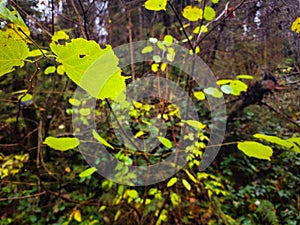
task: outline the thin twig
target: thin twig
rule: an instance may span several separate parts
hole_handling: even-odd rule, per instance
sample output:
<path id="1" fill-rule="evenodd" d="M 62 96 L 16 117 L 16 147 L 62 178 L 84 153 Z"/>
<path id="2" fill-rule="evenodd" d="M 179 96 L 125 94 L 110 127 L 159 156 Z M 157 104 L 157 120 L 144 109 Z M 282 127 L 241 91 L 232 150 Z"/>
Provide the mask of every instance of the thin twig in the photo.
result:
<path id="1" fill-rule="evenodd" d="M 31 198 L 33 198 L 43 195 L 47 193 L 48 192 L 44 191 L 42 192 L 26 196 L 11 197 L 5 198 L 0 198 L 0 202 L 1 201 L 17 200 Z"/>
<path id="2" fill-rule="evenodd" d="M 188 35 L 185 30 L 184 26 L 179 16 L 179 15 L 176 10 L 172 3 L 169 0 L 168 3 L 175 15 L 177 19 L 184 34 L 189 44 L 191 49 L 193 52 L 194 54 L 195 52 L 195 50 Z"/>
<path id="3" fill-rule="evenodd" d="M 75 13 L 77 17 L 78 23 L 82 36 L 86 39 L 88 39 L 84 29 L 81 23 L 81 17 L 79 11 L 78 11 L 76 6 L 74 0 L 71 0 L 71 3 Z"/>
<path id="4" fill-rule="evenodd" d="M 276 113 L 280 115 L 287 120 L 292 123 L 299 127 L 300 127 L 300 124 L 295 121 L 292 119 L 288 117 L 288 116 L 277 110 L 268 104 L 264 102 L 259 103 L 265 106 Z"/>

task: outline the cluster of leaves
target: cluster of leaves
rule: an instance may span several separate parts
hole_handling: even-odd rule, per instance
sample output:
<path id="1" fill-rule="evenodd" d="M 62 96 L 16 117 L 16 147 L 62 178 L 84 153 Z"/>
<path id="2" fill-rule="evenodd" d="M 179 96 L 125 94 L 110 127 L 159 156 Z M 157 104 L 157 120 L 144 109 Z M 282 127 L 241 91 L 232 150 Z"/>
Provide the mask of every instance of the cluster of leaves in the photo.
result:
<path id="1" fill-rule="evenodd" d="M 13 182 L 2 189 L 0 194 L 8 197 L 2 205 L 6 208 L 15 206 L 14 198 L 19 199 L 14 212 L 5 212 L 1 224 L 23 223 L 46 224 L 103 224 L 108 223 L 125 224 L 175 224 L 179 221 L 185 224 L 279 224 L 279 220 L 287 224 L 294 224 L 299 217 L 293 213 L 300 209 L 288 208 L 299 204 L 298 187 L 299 179 L 291 168 L 296 168 L 299 158 L 296 153 L 300 153 L 300 137 L 283 138 L 262 134 L 254 134 L 253 137 L 263 141 L 238 141 L 234 143 L 240 151 L 253 158 L 243 158 L 250 163 L 246 165 L 235 165 L 244 161 L 235 162 L 233 156 L 227 156 L 220 166 L 223 173 L 214 176 L 214 171 L 201 172 L 197 171 L 206 141 L 209 141 L 207 125 L 194 120 L 180 121 L 198 131 L 198 136 L 186 136 L 192 140 L 197 140 L 192 147 L 193 154 L 189 156 L 187 167 L 164 183 L 147 187 L 130 187 L 101 178 L 97 175 L 95 167 L 86 168 L 82 163 L 82 157 L 75 149 L 82 142 L 76 137 L 55 137 L 55 133 L 45 136 L 43 144 L 52 151 L 57 150 L 52 156 L 56 159 L 57 163 L 45 166 L 42 174 L 31 174 L 30 171 L 21 170 L 29 159 L 28 153 L 5 155 L 1 153 L 0 158 L 2 165 L 0 169 L 1 178 L 12 178 L 22 181 L 26 176 L 25 189 Z M 30 38 L 30 31 L 16 10 L 9 10 L 2 1 L 0 8 L 0 15 L 9 22 L 0 34 L 1 38 L 0 75 L 8 74 L 18 67 L 23 68 L 26 62 L 36 65 L 44 59 L 54 59 L 54 63 L 44 68 L 44 75 L 65 75 L 94 98 L 102 100 L 103 108 L 108 106 L 108 100 L 118 100 L 126 85 L 126 77 L 121 75 L 121 70 L 118 66 L 118 60 L 109 44 L 103 49 L 96 42 L 78 38 L 71 39 L 64 31 L 55 32 L 48 46 L 42 49 Z M 194 96 L 202 105 L 208 95 L 218 99 L 225 95 L 238 96 L 249 88 L 241 79 L 253 79 L 248 75 L 240 75 L 233 79 L 220 80 L 216 83 L 220 88 L 211 87 L 192 92 Z M 167 34 L 162 41 L 154 38 L 149 39 L 150 44 L 142 50 L 142 54 L 153 53 L 154 46 L 160 50 L 153 58 L 150 69 L 153 73 L 165 72 L 169 69 L 167 63 L 161 61 L 162 55 L 166 55 L 167 61 L 172 62 L 177 55 L 171 44 L 176 42 L 175 38 Z M 106 133 L 100 135 L 94 128 L 91 132 L 94 140 L 114 151 L 116 157 L 121 162 L 115 170 L 122 170 L 122 164 L 133 165 L 136 155 L 128 151 Z M 129 115 L 137 122 L 151 125 L 152 110 L 157 108 L 157 104 L 134 102 Z M 185 7 L 182 13 L 183 17 L 192 22 L 204 19 L 209 22 L 215 19 L 216 11 L 208 5 L 203 9 L 190 5 Z M 242 186 L 239 191 L 227 179 L 238 170 L 234 166 L 238 167 L 245 175 L 251 174 L 257 183 Z M 167 104 L 164 115 L 159 115 L 173 128 L 179 126 L 177 122 L 180 118 L 177 108 L 171 104 Z M 70 113 L 79 114 L 82 123 L 86 123 L 85 118 L 91 115 L 91 109 L 85 108 L 76 111 L 76 106 L 85 105 L 79 99 L 67 97 L 72 109 Z M 257 159 L 271 160 L 272 155 L 276 163 L 286 159 L 285 168 L 270 168 L 270 162 L 266 161 L 261 168 L 256 168 L 253 162 Z M 144 5 L 148 10 L 166 10 L 167 0 L 163 1 L 147 0 Z M 157 135 L 157 139 L 163 146 L 165 151 L 174 148 L 176 141 L 169 136 Z M 32 104 L 31 89 L 19 91 L 18 105 Z M 136 125 L 135 139 L 141 139 L 150 132 Z M 64 163 L 59 159 L 63 155 L 79 164 Z M 274 156 L 270 146 L 276 149 L 290 150 Z M 204 32 L 207 27 L 197 27 L 195 33 Z M 266 199 L 268 194 L 270 198 L 277 196 L 275 204 Z M 290 198 L 298 202 L 289 207 L 288 203 Z M 262 174 L 267 171 L 266 181 L 261 181 Z M 42 210 L 50 203 L 50 212 Z M 297 21 L 291 29 L 298 31 Z M 106 81 L 102 87 L 95 87 L 95 83 L 101 84 Z M 200 49 L 195 48 L 190 54 L 197 53 Z M 278 171 L 282 171 L 280 178 L 276 178 Z M 129 176 L 124 171 L 118 176 Z M 93 75 L 95 71 L 100 71 L 98 76 Z M 278 204 L 283 199 L 285 204 Z M 99 117 L 104 113 L 100 110 Z M 128 179 L 138 179 L 133 176 Z M 212 1 L 213 5 L 219 1 Z M 48 177 L 43 181 L 43 176 Z M 259 181 L 264 185 L 258 185 Z"/>

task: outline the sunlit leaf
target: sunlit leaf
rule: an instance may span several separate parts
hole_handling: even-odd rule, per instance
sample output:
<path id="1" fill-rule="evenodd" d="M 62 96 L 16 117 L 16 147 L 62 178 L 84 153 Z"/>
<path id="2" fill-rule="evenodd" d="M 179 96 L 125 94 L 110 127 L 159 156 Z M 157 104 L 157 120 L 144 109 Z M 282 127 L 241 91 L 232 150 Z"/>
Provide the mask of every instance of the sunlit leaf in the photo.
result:
<path id="1" fill-rule="evenodd" d="M 167 184 L 167 187 L 170 187 L 174 185 L 177 181 L 177 177 L 174 177 L 170 179 Z"/>
<path id="2" fill-rule="evenodd" d="M 110 148 L 113 149 L 115 148 L 111 145 L 103 138 L 98 134 L 96 130 L 93 129 L 92 132 L 94 138 L 98 141 L 105 146 Z"/>
<path id="3" fill-rule="evenodd" d="M 181 199 L 179 195 L 173 192 L 171 192 L 170 197 L 171 202 L 173 206 L 175 206 L 179 205 L 179 204 L 181 201 Z"/>
<path id="4" fill-rule="evenodd" d="M 74 213 L 74 219 L 79 222 L 81 222 L 82 221 L 81 216 L 81 212 L 79 210 L 75 210 Z"/>
<path id="5" fill-rule="evenodd" d="M 155 11 L 166 10 L 167 0 L 147 0 L 145 3 L 145 7 L 146 9 Z"/>
<path id="6" fill-rule="evenodd" d="M 196 92 L 194 92 L 194 96 L 199 100 L 201 101 L 205 99 L 205 95 L 204 92 L 200 91 Z"/>
<path id="7" fill-rule="evenodd" d="M 56 150 L 63 151 L 64 151 L 76 148 L 79 144 L 79 140 L 77 138 L 73 137 L 74 138 L 68 137 L 57 138 L 55 137 L 47 137 L 43 143 Z"/>
<path id="8" fill-rule="evenodd" d="M 79 106 L 81 102 L 77 99 L 73 98 L 69 98 L 69 100 L 68 100 L 71 105 L 75 106 Z"/>
<path id="9" fill-rule="evenodd" d="M 16 24 L 22 27 L 27 27 L 25 23 L 20 15 L 17 10 L 13 7 L 12 6 L 13 10 L 11 12 L 6 6 L 6 1 L 1 1 L 0 4 L 0 17 L 7 19 L 11 22 Z"/>
<path id="10" fill-rule="evenodd" d="M 201 19 L 202 19 L 203 14 L 203 10 L 200 8 L 196 6 L 193 6 L 189 5 L 185 7 L 183 11 L 183 17 L 189 20 L 189 21 L 193 21 L 193 22 L 198 20 Z"/>
<path id="11" fill-rule="evenodd" d="M 89 108 L 80 108 L 79 110 L 79 114 L 83 116 L 87 116 L 90 115 L 91 111 L 91 109 Z"/>
<path id="12" fill-rule="evenodd" d="M 193 31 L 193 33 L 198 34 L 201 32 L 201 33 L 205 33 L 208 32 L 208 28 L 206 26 L 202 25 L 201 27 L 199 26 L 196 27 Z"/>
<path id="13" fill-rule="evenodd" d="M 56 71 L 56 67 L 54 66 L 50 66 L 46 68 L 44 72 L 45 75 L 47 75 L 55 72 Z"/>
<path id="14" fill-rule="evenodd" d="M 237 146 L 239 150 L 240 150 L 246 154 L 247 156 L 254 157 L 260 159 L 271 160 L 270 156 L 271 157 L 273 153 L 272 147 L 266 146 L 260 143 L 252 141 L 246 141 L 244 142 L 239 142 Z"/>
<path id="15" fill-rule="evenodd" d="M 134 199 L 137 199 L 139 196 L 138 192 L 136 190 L 132 189 L 133 190 L 127 190 L 126 193 L 128 196 Z"/>
<path id="16" fill-rule="evenodd" d="M 215 19 L 216 15 L 216 14 L 215 10 L 211 7 L 210 6 L 206 6 L 204 9 L 204 13 L 203 15 L 204 19 L 209 21 Z"/>
<path id="17" fill-rule="evenodd" d="M 223 94 L 218 88 L 212 87 L 208 87 L 210 88 L 206 88 L 203 90 L 205 94 L 210 95 L 216 98 L 220 98 L 224 95 Z"/>
<path id="18" fill-rule="evenodd" d="M 160 142 L 167 148 L 172 148 L 172 142 L 168 139 L 164 137 L 159 136 L 157 137 Z"/>
<path id="19" fill-rule="evenodd" d="M 153 72 L 157 72 L 159 67 L 159 64 L 158 63 L 154 63 L 151 65 L 151 69 Z"/>
<path id="20" fill-rule="evenodd" d="M 230 87 L 232 88 L 233 92 L 231 94 L 236 96 L 240 95 L 241 92 L 246 92 L 248 87 L 247 84 L 246 84 L 243 82 L 239 80 L 232 80 L 234 81 L 230 82 Z"/>
<path id="21" fill-rule="evenodd" d="M 191 190 L 191 186 L 189 182 L 187 180 L 183 179 L 182 178 L 182 182 L 185 188 L 189 191 Z"/>
<path id="22" fill-rule="evenodd" d="M 253 76 L 249 75 L 245 75 L 244 74 L 236 76 L 237 79 L 253 79 Z"/>
<path id="23" fill-rule="evenodd" d="M 125 77 L 121 76 L 121 69 L 117 66 L 119 61 L 113 51 L 111 46 L 107 45 L 105 49 L 101 49 L 99 45 L 94 41 L 89 41 L 82 38 L 77 38 L 63 45 L 53 42 L 50 45 L 51 50 L 57 55 L 56 61 L 60 63 L 64 66 L 64 70 L 68 77 L 74 82 L 89 93 L 93 97 L 101 99 L 109 98 L 116 100 L 125 88 Z"/>
<path id="24" fill-rule="evenodd" d="M 218 85 L 222 85 L 231 83 L 233 80 L 227 79 L 223 80 L 219 80 L 215 83 Z"/>
<path id="25" fill-rule="evenodd" d="M 161 61 L 161 57 L 159 55 L 155 55 L 152 57 L 155 62 L 156 63 L 160 63 Z"/>
<path id="26" fill-rule="evenodd" d="M 29 49 L 25 41 L 21 39 L 14 32 L 14 36 L 11 35 L 13 34 L 9 34 L 5 31 L 0 30 L 0 77 L 5 74 L 12 72 L 17 66 L 22 67 L 24 66 L 24 61 L 29 55 Z"/>
<path id="27" fill-rule="evenodd" d="M 187 170 L 186 169 L 184 170 L 188 176 L 194 183 L 198 183 L 197 179 Z"/>
<path id="28" fill-rule="evenodd" d="M 200 130 L 204 129 L 206 126 L 206 125 L 198 121 L 194 120 L 180 120 L 183 122 L 189 125 L 190 126 L 191 126 Z"/>
<path id="29" fill-rule="evenodd" d="M 98 170 L 94 167 L 90 167 L 92 168 L 89 168 L 81 172 L 79 175 L 80 178 L 87 177 L 91 175 Z"/>
<path id="30" fill-rule="evenodd" d="M 300 17 L 299 18 L 298 16 L 292 24 L 291 30 L 297 33 L 300 33 Z"/>
<path id="31" fill-rule="evenodd" d="M 159 48 L 164 51 L 166 51 L 166 48 L 164 44 L 162 43 L 164 42 L 158 41 L 156 44 L 158 47 Z"/>
<path id="32" fill-rule="evenodd" d="M 143 48 L 142 51 L 143 54 L 152 52 L 153 51 L 153 47 L 151 46 L 147 46 Z"/>
<path id="33" fill-rule="evenodd" d="M 265 140 L 272 143 L 279 145 L 290 150 L 299 151 L 299 147 L 297 146 L 297 142 L 295 143 L 294 144 L 293 140 L 297 140 L 296 138 L 292 138 L 285 140 L 280 138 L 276 136 L 267 135 L 263 134 L 254 134 L 253 137 Z M 300 139 L 299 137 L 298 139 Z"/>
<path id="34" fill-rule="evenodd" d="M 164 37 L 164 41 L 163 41 L 166 46 L 170 46 L 173 42 L 173 36 L 169 35 L 167 35 Z"/>
<path id="35" fill-rule="evenodd" d="M 52 41 L 55 42 L 59 41 L 60 40 L 68 40 L 69 38 L 69 36 L 63 31 L 56 31 L 52 37 Z"/>

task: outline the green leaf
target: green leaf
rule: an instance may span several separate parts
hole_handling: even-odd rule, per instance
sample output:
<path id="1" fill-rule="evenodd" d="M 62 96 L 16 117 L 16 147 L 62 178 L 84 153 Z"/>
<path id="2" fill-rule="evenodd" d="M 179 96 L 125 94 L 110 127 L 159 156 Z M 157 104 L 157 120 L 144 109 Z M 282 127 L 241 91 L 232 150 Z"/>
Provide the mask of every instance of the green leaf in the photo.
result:
<path id="1" fill-rule="evenodd" d="M 158 41 L 156 44 L 158 47 L 159 48 L 164 51 L 166 51 L 166 48 L 164 44 L 162 43 L 164 42 Z"/>
<path id="2" fill-rule="evenodd" d="M 212 3 L 217 4 L 219 1 L 220 0 L 212 0 Z"/>
<path id="3" fill-rule="evenodd" d="M 0 17 L 7 19 L 13 23 L 17 24 L 18 25 L 23 27 L 27 27 L 25 23 L 20 15 L 17 10 L 13 7 L 12 6 L 13 10 L 11 12 L 6 6 L 6 5 L 5 1 L 1 1 L 0 4 Z"/>
<path id="4" fill-rule="evenodd" d="M 208 28 L 204 25 L 202 25 L 200 26 L 202 27 L 198 26 L 193 30 L 193 33 L 198 34 L 201 32 L 204 33 L 208 32 Z"/>
<path id="5" fill-rule="evenodd" d="M 246 154 L 247 156 L 254 157 L 260 159 L 271 160 L 270 157 L 272 156 L 273 152 L 272 148 L 268 146 L 266 146 L 260 143 L 252 141 L 247 141 L 243 142 L 239 142 L 237 146 L 239 150 L 240 150 Z"/>
<path id="6" fill-rule="evenodd" d="M 80 178 L 87 177 L 91 175 L 98 170 L 94 167 L 90 167 L 92 168 L 89 168 L 81 172 L 79 175 Z"/>
<path id="7" fill-rule="evenodd" d="M 78 139 L 74 137 L 72 138 L 68 137 L 64 138 L 48 137 L 47 137 L 43 143 L 56 150 L 63 151 L 64 151 L 76 148 L 79 144 L 80 143 Z"/>
<path id="8" fill-rule="evenodd" d="M 79 110 L 79 114 L 83 116 L 87 116 L 90 115 L 91 111 L 91 109 L 89 108 L 80 108 Z"/>
<path id="9" fill-rule="evenodd" d="M 21 39 L 20 38 L 14 31 L 12 32 L 8 32 L 0 30 L 0 77 L 5 74 L 12 72 L 16 66 L 23 67 L 24 65 L 24 61 L 29 55 L 29 49 L 25 41 Z"/>
<path id="10" fill-rule="evenodd" d="M 27 102 L 32 100 L 33 96 L 31 94 L 27 93 L 25 95 L 23 94 L 19 95 L 18 98 L 19 99 L 21 99 L 21 102 Z"/>
<path id="11" fill-rule="evenodd" d="M 93 97 L 101 99 L 110 98 L 113 100 L 120 100 L 119 95 L 124 95 L 122 100 L 126 97 L 122 92 L 125 88 L 125 77 L 121 76 L 121 69 L 117 66 L 119 61 L 114 53 L 111 46 L 107 45 L 105 49 L 101 49 L 99 45 L 94 41 L 89 41 L 82 38 L 77 38 L 63 45 L 52 42 L 50 45 L 51 50 L 57 55 L 56 61 L 60 63 L 64 66 L 64 70 L 68 77 L 74 82 L 89 93 Z"/>
<path id="12" fill-rule="evenodd" d="M 236 76 L 237 79 L 253 79 L 253 76 L 249 75 L 245 75 L 244 74 Z"/>
<path id="13" fill-rule="evenodd" d="M 215 10 L 211 7 L 210 6 L 206 6 L 204 9 L 204 16 L 203 14 L 204 19 L 209 21 L 215 19 L 216 15 L 216 14 Z"/>
<path id="14" fill-rule="evenodd" d="M 56 71 L 56 67 L 54 66 L 50 66 L 46 68 L 44 72 L 45 75 L 47 75 L 55 72 Z"/>
<path id="15" fill-rule="evenodd" d="M 105 146 L 109 147 L 109 148 L 113 149 L 115 148 L 111 145 L 103 138 L 98 134 L 96 130 L 93 129 L 92 132 L 94 138 L 98 141 Z"/>
<path id="16" fill-rule="evenodd" d="M 189 182 L 187 180 L 183 179 L 182 178 L 182 182 L 185 188 L 189 191 L 191 190 L 191 186 Z"/>
<path id="17" fill-rule="evenodd" d="M 173 192 L 171 192 L 170 197 L 171 202 L 173 206 L 175 206 L 179 205 L 179 204 L 181 201 L 181 199 L 179 195 Z"/>
<path id="18" fill-rule="evenodd" d="M 151 46 L 147 46 L 143 48 L 142 51 L 143 54 L 152 52 L 153 51 L 153 47 Z"/>
<path id="19" fill-rule="evenodd" d="M 172 148 L 172 142 L 168 139 L 164 137 L 159 136 L 157 137 L 160 142 L 166 147 L 168 148 Z"/>
<path id="20" fill-rule="evenodd" d="M 133 189 L 134 190 L 127 190 L 126 193 L 130 198 L 136 199 L 140 196 L 139 195 L 137 191 Z"/>
<path id="21" fill-rule="evenodd" d="M 177 177 L 174 177 L 170 179 L 167 184 L 167 187 L 170 187 L 174 185 L 177 181 Z"/>
<path id="22" fill-rule="evenodd" d="M 156 63 L 160 63 L 161 61 L 161 57 L 159 55 L 155 55 L 152 57 L 155 62 Z"/>
<path id="23" fill-rule="evenodd" d="M 200 130 L 204 129 L 206 126 L 206 125 L 198 121 L 194 120 L 180 120 L 183 122 L 189 125 L 190 126 L 191 126 Z"/>
<path id="24" fill-rule="evenodd" d="M 183 17 L 189 20 L 190 21 L 194 22 L 195 21 L 199 21 L 197 20 L 202 19 L 203 14 L 203 10 L 197 7 L 198 6 L 193 6 L 189 5 L 185 7 L 183 11 Z"/>
<path id="25" fill-rule="evenodd" d="M 166 10 L 167 0 L 147 0 L 145 3 L 145 8 L 149 10 L 155 11 Z"/>
<path id="26" fill-rule="evenodd" d="M 205 100 L 205 94 L 201 91 L 197 91 L 199 92 L 194 92 L 194 96 L 199 100 L 201 100 L 199 101 Z"/>

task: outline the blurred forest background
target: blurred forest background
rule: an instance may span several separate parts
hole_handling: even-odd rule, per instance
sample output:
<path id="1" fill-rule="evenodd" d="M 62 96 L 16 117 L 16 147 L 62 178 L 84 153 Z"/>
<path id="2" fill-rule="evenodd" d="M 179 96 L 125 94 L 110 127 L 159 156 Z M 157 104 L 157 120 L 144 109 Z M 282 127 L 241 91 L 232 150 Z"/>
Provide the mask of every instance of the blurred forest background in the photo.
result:
<path id="1" fill-rule="evenodd" d="M 52 58 L 44 58 L 38 62 L 39 69 L 35 80 L 31 80 L 36 71 L 35 64 L 28 63 L 9 74 L 0 77 L 0 224 L 145 224 L 267 224 L 298 225 L 300 220 L 300 157 L 298 152 L 284 150 L 275 144 L 270 145 L 274 151 L 271 161 L 262 160 L 246 156 L 233 145 L 223 145 L 214 163 L 202 173 L 198 173 L 197 166 L 189 166 L 175 175 L 178 179 L 188 181 L 171 185 L 168 181 L 146 187 L 131 187 L 111 182 L 96 173 L 85 177 L 77 176 L 84 170 L 89 168 L 79 151 L 55 151 L 39 142 L 48 136 L 65 137 L 72 136 L 72 120 L 70 99 L 76 86 L 67 76 L 54 73 L 45 75 L 46 68 L 56 64 Z M 210 67 L 218 79 L 235 79 L 236 75 L 245 74 L 253 76 L 253 80 L 246 81 L 249 86 L 264 79 L 264 73 L 272 74 L 278 87 L 263 97 L 263 104 L 250 104 L 228 122 L 224 143 L 251 139 L 253 134 L 262 133 L 283 138 L 299 137 L 300 105 L 300 35 L 291 30 L 292 23 L 300 14 L 300 2 L 293 0 L 233 0 L 228 7 L 236 7 L 234 13 L 211 24 L 199 41 L 200 52 L 198 54 Z M 186 5 L 212 6 L 218 16 L 224 11 L 227 1 L 207 1 L 177 0 L 169 1 L 166 11 L 150 11 L 144 8 L 144 0 L 38 0 L 7 0 L 8 8 L 14 7 L 20 14 L 31 31 L 31 37 L 38 46 L 47 50 L 53 34 L 57 31 L 63 30 L 72 38 L 81 37 L 90 40 L 94 40 L 102 46 L 109 44 L 113 47 L 139 40 L 148 40 L 151 36 L 161 40 L 168 34 L 173 36 L 183 47 L 190 48 L 189 43 L 182 41 L 186 38 L 181 26 L 185 24 L 185 32 L 192 36 L 195 27 L 209 22 L 200 20 L 194 24 L 182 17 L 182 12 Z M 19 90 L 25 90 L 32 85 L 31 93 L 34 97 L 29 106 L 21 107 L 18 100 Z M 226 96 L 228 112 L 232 109 L 238 97 Z M 0 22 L 1 30 L 6 26 L 6 20 L 2 18 Z M 139 66 L 134 74 L 143 74 Z M 123 75 L 131 75 L 132 71 L 126 70 Z M 108 141 L 111 133 L 106 133 Z M 105 126 L 101 132 L 107 131 Z"/>

